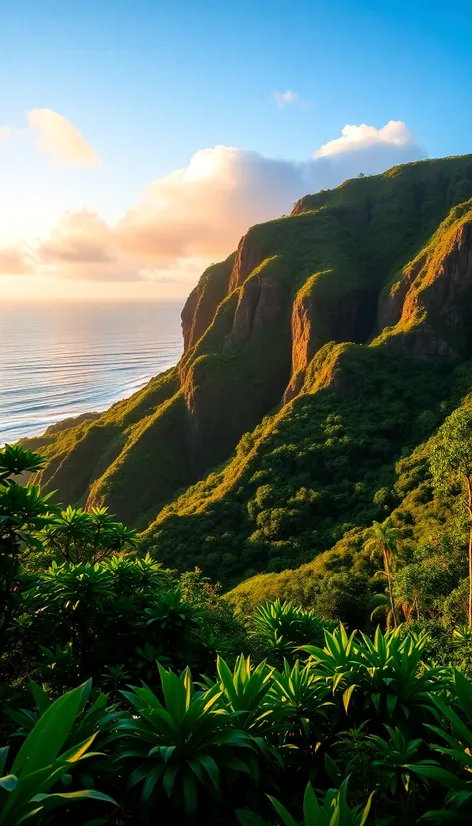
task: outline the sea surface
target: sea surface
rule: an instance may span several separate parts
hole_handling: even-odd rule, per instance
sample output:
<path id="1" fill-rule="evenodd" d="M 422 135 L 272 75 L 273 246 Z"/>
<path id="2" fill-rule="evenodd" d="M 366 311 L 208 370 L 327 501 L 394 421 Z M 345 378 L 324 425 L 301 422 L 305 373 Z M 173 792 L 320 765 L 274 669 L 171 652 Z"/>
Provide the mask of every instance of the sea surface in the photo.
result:
<path id="1" fill-rule="evenodd" d="M 177 363 L 183 348 L 180 321 L 181 303 L 117 304 L 83 304 L 54 305 L 5 305 L 0 308 L 0 445 L 14 442 L 22 437 L 42 434 L 49 425 L 68 417 L 91 411 L 103 411 L 115 402 L 130 395 L 145 385 L 150 378 Z"/>

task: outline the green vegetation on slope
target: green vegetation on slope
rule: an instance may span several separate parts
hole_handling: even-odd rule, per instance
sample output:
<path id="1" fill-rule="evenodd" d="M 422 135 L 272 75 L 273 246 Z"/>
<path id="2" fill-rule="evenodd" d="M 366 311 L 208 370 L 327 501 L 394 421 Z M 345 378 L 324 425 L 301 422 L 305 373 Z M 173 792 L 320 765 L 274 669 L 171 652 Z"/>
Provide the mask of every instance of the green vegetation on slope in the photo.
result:
<path id="1" fill-rule="evenodd" d="M 472 196 L 472 160 L 470 156 L 400 166 L 382 175 L 348 181 L 338 189 L 302 199 L 291 215 L 251 228 L 234 256 L 208 269 L 188 300 L 182 316 L 187 349 L 178 367 L 152 381 L 144 390 L 95 419 L 72 425 L 27 444 L 43 449 L 50 461 L 41 481 L 68 504 L 105 504 L 134 527 L 145 528 L 178 492 L 230 457 L 242 435 L 258 426 L 265 415 L 271 414 L 287 399 L 299 393 L 313 395 L 318 352 L 331 341 L 366 344 L 374 337 L 392 356 L 431 357 L 449 361 L 470 356 L 466 320 L 468 273 L 462 272 L 461 243 L 469 243 L 464 234 L 471 221 L 467 203 Z M 250 554 L 240 565 L 226 559 L 219 568 L 228 581 L 260 567 L 263 555 L 256 559 Z M 359 524 L 352 502 L 342 523 L 334 513 L 331 539 L 337 539 L 341 524 Z M 420 302 L 414 312 L 405 311 L 401 327 L 381 333 L 384 326 L 393 327 L 402 315 L 402 300 L 414 279 L 409 305 Z M 450 270 L 459 272 L 460 289 L 447 291 L 454 278 L 443 278 L 444 261 L 457 253 Z M 412 324 L 419 337 L 406 347 L 401 343 Z M 240 516 L 229 501 L 226 518 L 240 524 Z M 269 530 L 283 543 L 291 528 L 280 535 L 268 525 L 261 528 L 265 537 Z M 381 465 L 398 459 L 398 443 L 389 455 Z M 321 387 L 314 418 L 327 395 Z M 327 546 L 324 540 L 313 545 L 314 553 Z M 285 551 L 273 556 L 289 563 Z M 306 559 L 304 542 L 299 558 L 290 562 Z M 398 338 L 401 350 L 391 349 Z"/>
<path id="2" fill-rule="evenodd" d="M 396 463 L 428 438 L 447 413 L 462 400 L 463 389 L 472 376 L 472 369 L 417 365 L 405 360 L 392 360 L 379 349 L 350 345 L 327 346 L 318 357 L 317 381 L 307 383 L 299 396 L 241 440 L 234 457 L 223 467 L 192 487 L 164 509 L 145 534 L 145 543 L 167 564 L 180 564 L 183 569 L 197 563 L 207 574 L 228 584 L 244 578 L 257 571 L 280 571 L 309 560 L 332 547 L 345 534 L 356 528 L 365 528 L 398 504 Z M 334 374 L 328 371 L 334 360 Z"/>
<path id="3" fill-rule="evenodd" d="M 176 367 L 151 380 L 146 386 L 131 397 L 115 404 L 105 413 L 91 420 L 67 428 L 67 419 L 59 433 L 48 430 L 44 436 L 23 440 L 23 444 L 30 449 L 41 450 L 48 460 L 47 468 L 39 475 L 45 492 L 56 491 L 55 498 L 68 504 L 83 505 L 88 501 L 90 505 L 103 504 L 104 495 L 89 497 L 96 481 L 102 478 L 109 501 L 117 504 L 115 509 L 126 511 L 126 521 L 146 526 L 146 512 L 150 509 L 152 518 L 166 499 L 188 479 L 188 460 L 185 454 L 179 467 L 178 456 L 185 451 L 185 446 L 179 438 L 179 425 L 172 423 L 182 418 L 182 400 Z M 132 498 L 125 492 L 127 485 L 132 485 L 137 469 L 140 479 L 148 485 L 142 485 Z M 153 485 L 148 482 L 151 475 L 156 479 L 162 478 L 162 500 L 155 500 Z M 119 468 L 115 484 L 114 469 Z M 155 451 L 148 452 L 150 443 Z"/>

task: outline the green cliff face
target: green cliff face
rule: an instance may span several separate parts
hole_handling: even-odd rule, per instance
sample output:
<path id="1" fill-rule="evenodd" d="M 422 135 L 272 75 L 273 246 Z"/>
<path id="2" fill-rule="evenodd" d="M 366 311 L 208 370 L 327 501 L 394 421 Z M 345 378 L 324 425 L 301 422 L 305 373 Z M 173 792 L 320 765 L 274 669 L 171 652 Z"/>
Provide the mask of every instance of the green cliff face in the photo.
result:
<path id="1" fill-rule="evenodd" d="M 469 392 L 467 364 L 472 355 L 472 155 L 399 166 L 382 175 L 348 181 L 338 188 L 301 199 L 289 216 L 250 228 L 234 255 L 206 270 L 181 312 L 185 351 L 177 367 L 152 380 L 143 390 L 99 416 L 30 441 L 50 458 L 41 482 L 66 503 L 107 504 L 120 519 L 145 531 L 145 542 L 167 564 L 184 568 L 199 565 L 210 575 L 231 584 L 261 571 L 277 572 L 309 561 L 363 529 L 387 510 L 400 505 L 398 461 L 417 454 L 443 419 Z"/>

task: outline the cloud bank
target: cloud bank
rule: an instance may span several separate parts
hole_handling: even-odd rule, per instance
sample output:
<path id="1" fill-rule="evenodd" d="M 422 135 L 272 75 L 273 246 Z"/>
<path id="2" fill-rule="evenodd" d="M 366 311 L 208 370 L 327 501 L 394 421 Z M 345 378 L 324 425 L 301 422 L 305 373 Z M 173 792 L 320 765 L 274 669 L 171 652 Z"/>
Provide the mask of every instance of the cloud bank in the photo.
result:
<path id="1" fill-rule="evenodd" d="M 31 274 L 36 268 L 37 262 L 34 256 L 24 245 L 5 247 L 0 249 L 0 275 L 22 275 Z"/>
<path id="2" fill-rule="evenodd" d="M 301 163 L 264 157 L 259 153 L 226 146 L 219 146 L 197 152 L 187 166 L 151 183 L 142 194 L 140 200 L 130 208 L 114 226 L 107 225 L 97 214 L 87 210 L 66 214 L 37 248 L 34 270 L 66 278 L 110 281 L 179 279 L 182 273 L 199 269 L 231 252 L 249 226 L 289 212 L 294 201 L 306 194 L 333 187 L 360 173 L 369 174 L 379 173 L 394 165 L 420 159 L 425 155 L 404 122 L 391 121 L 380 129 L 370 126 L 345 126 L 340 137 L 328 142 L 314 153 L 313 157 Z M 67 142 L 76 150 L 80 154 L 80 145 Z M 43 136 L 51 134 L 46 127 Z"/>

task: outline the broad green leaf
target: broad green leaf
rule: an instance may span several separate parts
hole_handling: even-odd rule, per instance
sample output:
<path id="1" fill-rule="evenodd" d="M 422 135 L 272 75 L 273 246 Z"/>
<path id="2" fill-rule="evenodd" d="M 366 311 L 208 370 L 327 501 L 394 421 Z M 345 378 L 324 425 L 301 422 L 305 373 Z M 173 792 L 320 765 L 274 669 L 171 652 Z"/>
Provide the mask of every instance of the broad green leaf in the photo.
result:
<path id="1" fill-rule="evenodd" d="M 29 775 L 40 768 L 53 763 L 57 757 L 70 732 L 76 717 L 81 702 L 82 685 L 58 698 L 45 712 L 39 719 L 21 747 L 13 764 L 12 772 L 20 777 L 26 771 Z"/>

